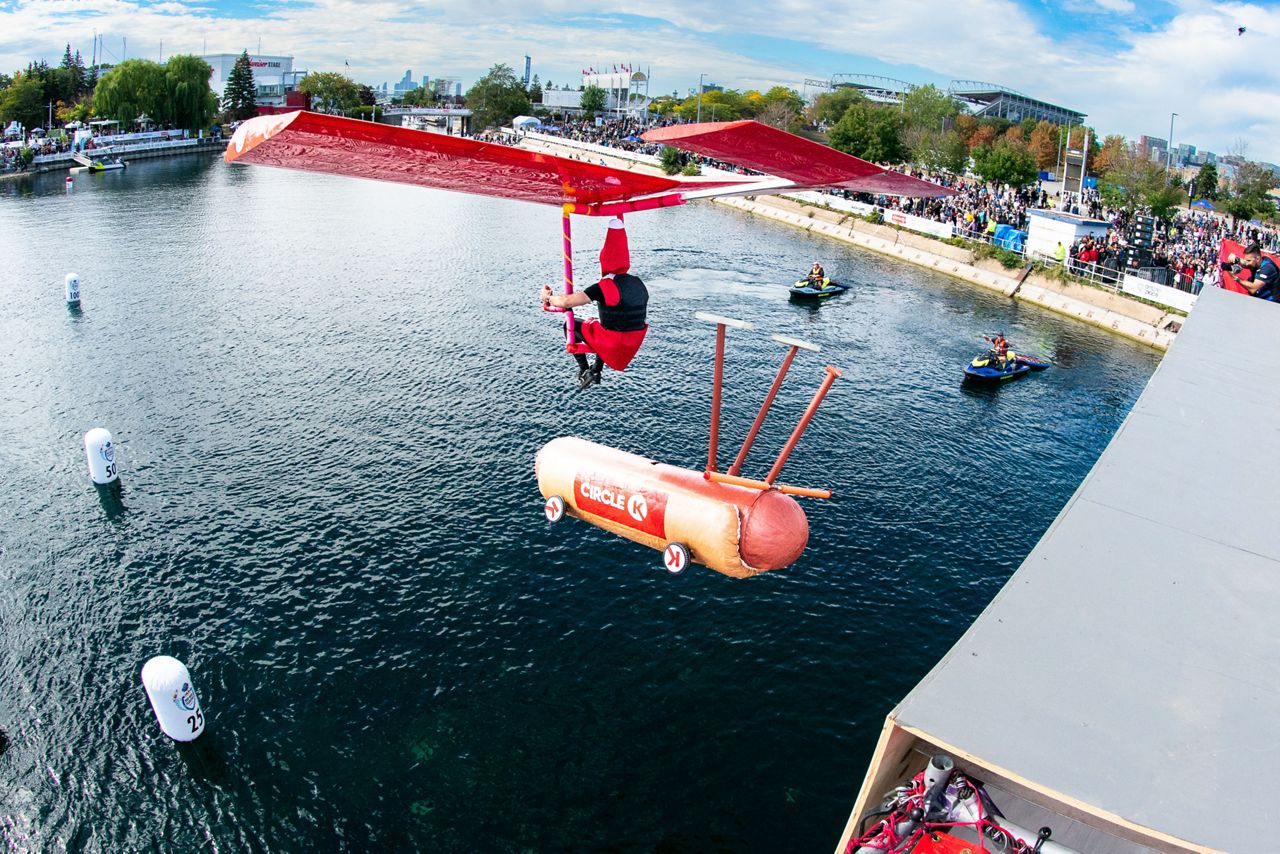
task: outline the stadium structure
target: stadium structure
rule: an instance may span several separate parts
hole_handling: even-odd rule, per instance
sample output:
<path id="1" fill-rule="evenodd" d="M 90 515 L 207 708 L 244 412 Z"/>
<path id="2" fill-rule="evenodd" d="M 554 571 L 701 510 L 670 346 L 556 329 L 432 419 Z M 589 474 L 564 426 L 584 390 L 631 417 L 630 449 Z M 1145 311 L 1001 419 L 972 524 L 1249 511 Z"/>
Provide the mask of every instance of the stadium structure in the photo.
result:
<path id="1" fill-rule="evenodd" d="M 1043 119 L 1061 125 L 1076 125 L 1082 123 L 1087 114 L 1036 99 L 1025 94 L 993 83 L 967 80 L 952 80 L 946 92 L 973 114 L 980 117 L 996 117 L 1018 122 L 1028 118 Z M 805 81 L 806 96 L 810 92 L 834 91 L 841 88 L 856 88 L 873 101 L 890 104 L 900 104 L 917 86 L 908 82 L 877 75 L 865 74 L 834 74 L 829 81 L 809 79 Z"/>

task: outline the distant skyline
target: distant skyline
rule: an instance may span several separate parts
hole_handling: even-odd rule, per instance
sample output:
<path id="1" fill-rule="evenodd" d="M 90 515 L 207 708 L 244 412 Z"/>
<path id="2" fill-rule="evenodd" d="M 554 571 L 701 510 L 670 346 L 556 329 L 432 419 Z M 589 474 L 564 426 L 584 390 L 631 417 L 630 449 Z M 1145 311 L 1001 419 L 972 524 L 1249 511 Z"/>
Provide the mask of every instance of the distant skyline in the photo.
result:
<path id="1" fill-rule="evenodd" d="M 625 63 L 654 71 L 652 94 L 695 89 L 700 73 L 728 88 L 767 88 L 778 83 L 801 89 L 805 78 L 825 79 L 836 73 L 880 74 L 920 84 L 971 78 L 992 82 L 1089 114 L 1088 122 L 1100 132 L 1168 137 L 1170 113 L 1178 113 L 1172 140 L 1225 154 L 1243 138 L 1251 158 L 1280 163 L 1280 67 L 1270 54 L 1280 39 L 1280 6 L 1203 0 L 1063 0 L 1054 4 L 1043 0 L 901 0 L 895 4 L 791 0 L 784 6 L 755 0 L 690 4 L 668 0 L 621 0 L 605 10 L 564 0 L 438 0 L 431 2 L 372 0 L 295 0 L 272 5 L 240 0 L 0 0 L 0 70 L 9 73 L 38 58 L 57 63 L 68 41 L 88 59 L 94 30 L 106 37 L 107 60 L 117 60 L 125 38 L 129 56 L 156 59 L 163 54 L 240 52 L 293 55 L 296 69 L 341 71 L 370 86 L 401 78 L 405 70 L 461 78 L 466 86 L 495 63 L 504 62 L 521 75 L 526 53 L 541 80 L 576 84 L 584 67 Z"/>

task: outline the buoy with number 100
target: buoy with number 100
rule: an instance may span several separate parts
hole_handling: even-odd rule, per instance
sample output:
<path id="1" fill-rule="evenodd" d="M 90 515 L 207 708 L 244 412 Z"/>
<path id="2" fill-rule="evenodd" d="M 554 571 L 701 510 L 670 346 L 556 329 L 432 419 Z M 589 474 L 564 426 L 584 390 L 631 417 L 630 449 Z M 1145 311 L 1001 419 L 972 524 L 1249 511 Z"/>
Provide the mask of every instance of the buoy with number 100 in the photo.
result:
<path id="1" fill-rule="evenodd" d="M 205 729 L 205 719 L 193 686 L 189 672 L 182 662 L 170 656 L 161 655 L 149 659 L 141 669 L 141 679 L 160 727 L 164 733 L 175 740 L 185 742 L 194 741 Z"/>
<path id="2" fill-rule="evenodd" d="M 80 301 L 80 285 L 78 277 L 76 273 L 66 273 L 64 280 L 64 287 L 66 300 L 69 304 L 78 305 Z"/>

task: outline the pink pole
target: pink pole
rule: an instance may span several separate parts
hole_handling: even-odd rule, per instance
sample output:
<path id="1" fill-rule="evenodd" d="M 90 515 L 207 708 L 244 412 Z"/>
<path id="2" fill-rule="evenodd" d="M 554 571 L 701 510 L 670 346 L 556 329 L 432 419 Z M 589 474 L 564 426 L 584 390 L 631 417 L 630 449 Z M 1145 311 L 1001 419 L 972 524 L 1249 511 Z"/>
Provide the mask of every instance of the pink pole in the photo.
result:
<path id="1" fill-rule="evenodd" d="M 841 371 L 833 366 L 827 365 L 826 374 L 820 386 L 797 426 L 788 440 L 764 481 L 771 485 L 775 482 L 783 466 L 805 430 L 834 381 L 842 375 Z"/>
<path id="2" fill-rule="evenodd" d="M 570 215 L 572 208 L 572 204 L 565 204 L 562 209 L 562 236 L 564 275 L 564 291 L 566 295 L 573 292 L 573 270 L 571 228 Z M 572 309 L 567 309 L 566 342 L 568 346 L 573 346 L 575 335 L 575 320 Z"/>
<path id="3" fill-rule="evenodd" d="M 762 405 L 734 462 L 726 473 L 731 476 L 739 475 L 748 453 L 760 429 L 799 348 L 793 344 L 789 349 L 771 387 L 766 396 Z"/>

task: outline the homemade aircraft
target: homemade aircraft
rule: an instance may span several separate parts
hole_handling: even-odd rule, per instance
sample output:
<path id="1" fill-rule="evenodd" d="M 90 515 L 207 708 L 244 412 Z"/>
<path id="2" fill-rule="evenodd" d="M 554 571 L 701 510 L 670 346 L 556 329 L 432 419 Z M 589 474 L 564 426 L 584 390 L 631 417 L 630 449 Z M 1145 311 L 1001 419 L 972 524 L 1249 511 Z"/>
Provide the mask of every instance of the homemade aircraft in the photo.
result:
<path id="1" fill-rule="evenodd" d="M 571 216 L 614 216 L 681 205 L 702 198 L 772 194 L 825 187 L 897 196 L 952 196 L 953 190 L 885 168 L 755 121 L 677 125 L 647 131 L 642 138 L 732 163 L 761 174 L 676 178 L 606 166 L 489 142 L 303 111 L 252 119 L 240 125 L 226 150 L 225 160 L 386 181 L 557 206 L 561 208 L 564 292 L 573 292 Z M 711 317 L 718 327 L 708 466 L 701 472 L 669 466 L 576 438 L 555 439 L 540 450 L 536 466 L 547 518 L 555 522 L 567 512 L 609 531 L 664 551 L 664 564 L 672 573 L 682 571 L 692 559 L 727 575 L 746 576 L 788 565 L 801 555 L 808 538 L 807 519 L 790 495 L 829 496 L 829 491 L 779 486 L 776 476 L 839 371 L 832 367 L 797 429 L 764 481 L 740 478 L 741 464 L 796 352 L 812 345 L 779 338 L 790 350 L 734 466 L 724 474 L 717 472 L 716 451 L 725 329 L 741 322 Z M 575 343 L 572 311 L 566 321 L 566 350 L 583 353 L 587 345 Z"/>

